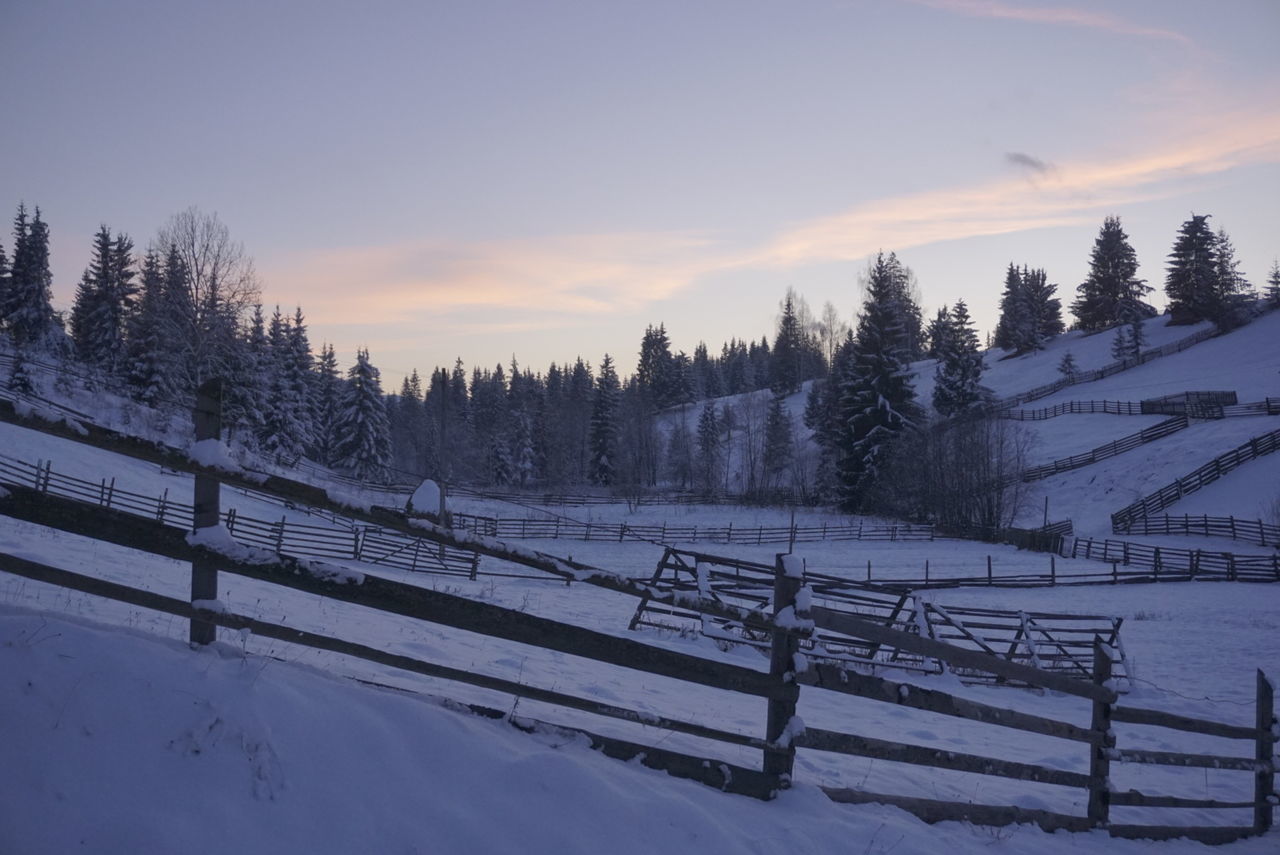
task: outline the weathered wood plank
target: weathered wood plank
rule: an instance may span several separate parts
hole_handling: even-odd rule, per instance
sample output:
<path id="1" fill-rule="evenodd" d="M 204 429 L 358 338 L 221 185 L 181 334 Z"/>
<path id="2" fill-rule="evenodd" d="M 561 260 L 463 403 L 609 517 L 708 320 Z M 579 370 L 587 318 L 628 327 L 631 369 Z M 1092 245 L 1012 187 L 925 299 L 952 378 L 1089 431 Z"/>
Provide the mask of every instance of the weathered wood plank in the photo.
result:
<path id="1" fill-rule="evenodd" d="M 1252 808 L 1254 804 L 1253 800 L 1232 802 L 1204 799 L 1188 798 L 1145 794 L 1135 790 L 1121 791 L 1111 791 L 1111 805 L 1116 806 L 1217 809 L 1240 808 Z"/>
<path id="2" fill-rule="evenodd" d="M 1079 788 L 1087 788 L 1090 778 L 1086 774 L 994 758 L 951 751 L 946 749 L 911 745 L 817 728 L 808 728 L 795 740 L 798 747 L 923 766 Z"/>
<path id="3" fill-rule="evenodd" d="M 1155 726 L 1212 736 L 1227 738 L 1254 740 L 1257 731 L 1253 728 L 1217 722 L 1155 710 L 1118 706 L 1112 708 L 1112 720 L 1118 722 Z"/>
<path id="4" fill-rule="evenodd" d="M 797 683 L 962 719 L 1090 744 L 1096 743 L 1099 737 L 1087 728 L 1002 707 L 997 707 L 958 697 L 939 691 L 846 670 L 834 666 L 810 662 L 807 670 L 797 674 Z"/>
<path id="5" fill-rule="evenodd" d="M 1120 762 L 1183 767 L 1206 768 L 1253 772 L 1257 772 L 1261 768 L 1269 768 L 1269 762 L 1260 762 L 1253 758 L 1230 757 L 1215 755 L 1132 749 L 1112 749 L 1107 753 L 1110 759 Z"/>

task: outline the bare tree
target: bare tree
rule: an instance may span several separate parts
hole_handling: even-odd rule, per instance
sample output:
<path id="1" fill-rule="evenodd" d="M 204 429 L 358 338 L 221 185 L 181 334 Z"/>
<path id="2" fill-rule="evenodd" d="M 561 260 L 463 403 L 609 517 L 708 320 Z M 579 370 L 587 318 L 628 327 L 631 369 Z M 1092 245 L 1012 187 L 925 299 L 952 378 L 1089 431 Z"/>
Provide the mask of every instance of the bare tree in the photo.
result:
<path id="1" fill-rule="evenodd" d="M 830 301 L 826 301 L 823 306 L 821 314 L 817 324 L 817 330 L 827 365 L 832 365 L 836 353 L 850 328 L 848 323 L 841 318 L 836 308 Z"/>
<path id="2" fill-rule="evenodd" d="M 169 309 L 167 313 L 168 341 L 179 353 L 179 388 L 193 390 L 211 376 L 232 374 L 236 350 L 236 335 L 248 311 L 259 300 L 260 290 L 253 263 L 240 242 L 231 239 L 229 230 L 216 214 L 207 214 L 193 206 L 171 217 L 156 235 L 156 247 L 166 257 L 181 263 L 181 274 L 170 269 Z"/>

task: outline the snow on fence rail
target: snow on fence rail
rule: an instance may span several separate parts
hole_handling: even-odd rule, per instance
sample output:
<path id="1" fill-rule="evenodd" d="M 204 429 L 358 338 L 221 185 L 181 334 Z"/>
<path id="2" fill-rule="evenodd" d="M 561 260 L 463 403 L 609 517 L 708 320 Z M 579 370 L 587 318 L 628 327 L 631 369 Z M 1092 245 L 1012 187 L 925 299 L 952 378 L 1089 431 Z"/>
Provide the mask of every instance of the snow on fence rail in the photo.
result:
<path id="1" fill-rule="evenodd" d="M 831 541 L 933 541 L 933 526 L 917 524 L 823 524 L 819 526 L 736 527 L 731 523 L 725 526 L 638 525 L 626 523 L 585 523 L 561 518 L 547 519 L 515 519 L 487 517 L 454 512 L 450 515 L 454 528 L 485 536 L 518 539 L 574 539 L 588 541 L 640 541 L 666 544 L 677 542 L 709 542 L 759 545 Z"/>
<path id="2" fill-rule="evenodd" d="M 1219 456 L 1186 475 L 1118 511 L 1111 516 L 1113 533 L 1129 533 L 1129 526 L 1138 519 L 1153 515 L 1171 506 L 1184 496 L 1212 483 L 1247 462 L 1280 449 L 1280 429 L 1252 438 L 1238 447 Z"/>
<path id="3" fill-rule="evenodd" d="M 132 521 L 130 533 L 92 518 L 113 515 L 106 509 L 76 503 L 80 520 L 72 522 L 65 506 L 47 508 L 45 521 L 76 529 L 98 527 L 112 543 L 128 539 L 144 551 L 193 563 L 214 557 L 219 570 L 347 604 L 670 679 L 766 700 L 767 720 L 764 737 L 632 709 L 554 688 L 520 683 L 466 669 L 452 668 L 338 636 L 321 634 L 143 590 L 0 553 L 0 570 L 17 576 L 177 616 L 202 626 L 215 626 L 376 663 L 401 670 L 540 701 L 547 705 L 761 751 L 761 769 L 557 725 L 519 720 L 524 728 L 543 726 L 584 737 L 603 753 L 733 792 L 768 799 L 792 784 L 797 750 L 828 752 L 1087 791 L 1086 816 L 1006 805 L 972 804 L 876 793 L 824 779 L 819 785 L 832 801 L 893 803 L 929 821 L 964 820 L 994 825 L 1033 821 L 1045 829 L 1105 829 L 1111 836 L 1149 838 L 1191 837 L 1216 844 L 1267 832 L 1272 825 L 1276 726 L 1272 686 L 1259 671 L 1255 728 L 1118 705 L 1112 682 L 1112 647 L 1094 638 L 1091 680 L 1076 679 L 892 627 L 860 615 L 813 606 L 786 556 L 779 555 L 773 581 L 771 618 L 758 608 L 740 614 L 770 638 L 772 658 L 767 672 L 698 657 L 534 615 L 370 575 L 333 577 L 283 555 L 252 563 L 189 545 L 181 534 L 156 522 L 115 514 L 112 521 Z M 1082 744 L 1089 757 L 1088 773 L 805 726 L 794 714 L 802 691 L 834 692 L 965 721 L 964 727 L 999 727 Z M 1090 703 L 1090 726 L 981 703 L 917 685 L 907 685 L 799 655 L 799 644 L 810 635 L 809 621 L 818 628 L 944 662 L 953 668 L 974 669 L 1055 691 Z M 1158 764 L 1175 768 L 1210 767 L 1249 773 L 1255 782 L 1252 801 L 1227 802 L 1110 790 L 1111 763 Z M 1118 748 L 1115 720 L 1251 741 L 1254 758 Z M 1110 822 L 1111 805 L 1206 809 L 1254 808 L 1250 826 L 1129 825 Z M 18 511 L 21 518 L 42 517 L 41 505 L 65 500 L 17 487 L 19 494 L 0 498 L 0 514 Z M 653 599 L 686 605 L 690 595 L 655 591 Z M 485 715 L 508 716 L 507 712 L 472 707 Z"/>
<path id="4" fill-rule="evenodd" d="M 1280 547 L 1280 525 L 1270 524 L 1260 520 L 1240 519 L 1233 516 L 1184 515 L 1140 517 L 1129 522 L 1124 533 L 1146 535 L 1186 535 L 1229 538 L 1259 545 Z"/>

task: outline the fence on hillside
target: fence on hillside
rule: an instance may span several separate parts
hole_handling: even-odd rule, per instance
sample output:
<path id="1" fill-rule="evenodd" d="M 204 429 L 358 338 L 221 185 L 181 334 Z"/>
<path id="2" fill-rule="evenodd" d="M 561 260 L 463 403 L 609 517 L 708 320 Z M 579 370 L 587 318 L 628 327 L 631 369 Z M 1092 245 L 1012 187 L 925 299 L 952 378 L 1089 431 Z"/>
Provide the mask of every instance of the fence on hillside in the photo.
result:
<path id="1" fill-rule="evenodd" d="M 486 571 L 480 574 L 478 553 L 441 546 L 372 525 L 359 525 L 343 517 L 349 528 L 343 532 L 332 527 L 303 524 L 283 516 L 278 520 L 263 520 L 243 515 L 230 507 L 220 516 L 230 535 L 244 545 L 295 556 L 348 560 L 429 574 L 463 576 L 491 575 L 508 576 L 513 574 Z M 168 489 L 160 496 L 147 496 L 116 487 L 114 479 L 93 482 L 53 471 L 52 461 L 39 461 L 33 464 L 0 454 L 0 484 L 29 486 L 36 490 L 121 511 L 184 530 L 193 528 L 194 507 L 170 497 Z M 324 512 L 279 499 L 290 510 L 325 516 Z M 270 495 L 257 491 L 243 490 L 257 498 Z"/>
<path id="2" fill-rule="evenodd" d="M 1120 635 L 1122 619 L 1108 616 L 1055 614 L 941 605 L 922 595 L 805 570 L 803 577 L 816 602 L 842 612 L 874 620 L 883 625 L 1041 669 L 1087 678 L 1091 673 L 1092 639 L 1100 638 L 1117 651 L 1115 678 L 1128 678 Z M 753 611 L 769 605 L 775 573 L 771 565 L 680 549 L 667 548 L 648 583 L 657 591 L 690 593 Z M 801 643 L 806 655 L 876 674 L 886 669 L 936 673 L 946 670 L 942 662 L 892 646 L 819 629 Z M 742 625 L 726 618 L 711 618 L 692 609 L 641 599 L 629 625 L 696 631 L 708 637 L 765 648 L 769 643 Z M 961 668 L 956 671 L 962 679 L 975 682 L 1008 682 L 991 672 Z"/>
<path id="3" fill-rule="evenodd" d="M 1213 482 L 1247 462 L 1280 449 L 1280 429 L 1252 438 L 1238 447 L 1219 456 L 1186 475 L 1118 511 L 1111 516 L 1113 533 L 1128 533 L 1130 525 L 1138 519 L 1154 515 L 1166 509 L 1188 494 L 1196 491 Z"/>
<path id="4" fill-rule="evenodd" d="M 1138 415 L 1144 414 L 1140 403 L 1121 401 L 1068 401 L 1046 408 L 1035 410 L 1006 409 L 998 411 L 997 418 L 1021 421 L 1032 421 L 1045 420 L 1069 414 L 1093 414 Z"/>
<path id="5" fill-rule="evenodd" d="M 251 563 L 190 546 L 181 534 L 154 521 L 136 520 L 131 528 L 138 549 L 195 563 L 212 555 L 219 570 L 297 591 L 335 604 L 326 614 L 327 625 L 342 625 L 338 603 L 376 610 L 427 625 L 443 626 L 718 691 L 723 699 L 745 695 L 767 702 L 763 736 L 676 718 L 464 668 L 450 667 L 385 649 L 385 642 L 318 633 L 233 612 L 216 601 L 180 599 L 0 553 L 0 570 L 24 578 L 184 618 L 196 626 L 220 627 L 374 663 L 399 670 L 539 701 L 547 705 L 760 752 L 760 769 L 646 742 L 640 743 L 558 725 L 557 732 L 578 734 L 606 754 L 730 791 L 767 799 L 793 783 L 796 751 L 821 751 L 1084 791 L 1089 795 L 1086 814 L 873 793 L 853 784 L 825 780 L 819 785 L 833 801 L 892 803 L 930 821 L 949 819 L 996 825 L 1032 821 L 1047 829 L 1103 829 L 1115 837 L 1166 838 L 1186 836 L 1217 843 L 1266 832 L 1272 826 L 1276 731 L 1273 689 L 1258 671 L 1255 726 L 1244 726 L 1119 705 L 1112 681 L 1113 650 L 1100 639 L 1093 639 L 1091 680 L 1077 679 L 899 629 L 860 615 L 813 606 L 795 567 L 780 555 L 774 570 L 771 617 L 759 610 L 740 610 L 738 618 L 769 638 L 771 657 L 768 672 L 706 659 L 526 613 L 373 576 L 347 577 L 319 574 L 287 556 Z M 1031 762 L 975 755 L 861 734 L 806 727 L 794 715 L 801 692 L 832 692 L 962 720 L 967 728 L 996 727 L 1078 743 L 1088 762 L 1088 773 Z M 814 631 L 826 631 L 938 660 L 950 668 L 980 671 L 1049 690 L 1089 703 L 1090 725 L 1075 724 L 1083 709 L 1057 719 L 987 704 L 918 685 L 906 685 L 798 655 L 801 643 Z M 1211 768 L 1249 775 L 1253 793 L 1230 801 L 1112 790 L 1111 767 L 1113 763 L 1156 764 L 1173 768 Z M 1116 721 L 1190 731 L 1251 743 L 1254 757 L 1129 749 L 1118 745 Z M 67 501 L 19 487 L 0 501 L 0 512 L 80 531 L 97 526 L 115 542 L 125 535 L 110 524 L 120 518 L 108 509 L 68 503 L 42 514 L 41 505 Z M 1112 822 L 1112 806 L 1252 811 L 1252 823 L 1208 828 L 1186 824 L 1137 825 Z M 651 591 L 652 600 L 688 606 L 700 599 L 687 593 Z M 527 728 L 546 726 L 495 709 L 472 708 Z M 557 683 L 563 687 L 567 673 L 557 670 Z"/>
<path id="6" fill-rule="evenodd" d="M 609 523 L 586 523 L 558 517 L 550 519 L 498 518 L 455 512 L 450 514 L 453 528 L 484 536 L 517 539 L 570 539 L 588 541 L 639 541 L 666 544 L 704 542 L 751 545 L 799 543 L 830 541 L 933 541 L 934 526 L 917 524 L 872 524 L 866 523 L 774 526 L 696 525 Z"/>
<path id="7" fill-rule="evenodd" d="M 1150 574 L 1127 574 L 1127 581 L 1217 580 L 1251 582 L 1280 582 L 1280 553 L 1269 555 L 1250 555 L 1219 551 L 1154 546 L 1126 541 L 1100 540 L 1076 537 L 1072 545 L 1070 556 L 1111 563 L 1115 566 L 1146 568 Z"/>
<path id="8" fill-rule="evenodd" d="M 1085 452 L 1026 469 L 1020 475 L 1021 480 L 1026 481 L 1038 480 L 1086 466 L 1121 454 L 1143 445 L 1163 438 L 1188 427 L 1189 423 L 1187 416 L 1175 416 L 1143 430 Z"/>
<path id="9" fill-rule="evenodd" d="M 1183 514 L 1140 517 L 1129 522 L 1124 533 L 1146 535 L 1182 535 L 1230 538 L 1263 546 L 1280 546 L 1280 525 L 1270 524 L 1260 520 L 1240 519 L 1233 516 L 1216 516 Z"/>

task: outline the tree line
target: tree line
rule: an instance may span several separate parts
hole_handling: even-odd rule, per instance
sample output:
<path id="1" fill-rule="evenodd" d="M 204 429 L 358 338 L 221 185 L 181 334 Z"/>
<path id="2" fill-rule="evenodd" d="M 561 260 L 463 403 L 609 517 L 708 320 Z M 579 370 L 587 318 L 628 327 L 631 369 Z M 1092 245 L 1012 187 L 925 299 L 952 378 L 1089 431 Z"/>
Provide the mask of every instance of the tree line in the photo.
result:
<path id="1" fill-rule="evenodd" d="M 877 254 L 860 277 L 865 299 L 852 326 L 828 302 L 817 316 L 792 289 L 782 299 L 772 341 L 731 339 L 715 351 L 701 341 L 690 354 L 673 348 L 663 323 L 645 329 L 633 371 L 625 376 L 609 353 L 595 366 L 580 357 L 536 372 L 517 363 L 467 370 L 460 359 L 423 377 L 414 369 L 395 394 L 384 394 L 367 350 L 343 376 L 331 344 L 313 353 L 302 309 L 266 311 L 252 261 L 216 217 L 191 208 L 170 218 L 141 254 L 128 236 L 102 226 L 92 238 L 90 261 L 66 317 L 51 308 L 48 231 L 40 213 L 20 205 L 14 221 L 12 262 L 0 244 L 0 324 L 16 351 L 10 386 L 30 389 L 27 355 L 39 354 L 78 364 L 79 381 L 160 409 L 189 408 L 193 389 L 210 376 L 226 378 L 224 411 L 238 443 L 285 464 L 305 458 L 370 479 L 396 472 L 483 485 L 546 486 L 584 485 L 637 490 L 663 485 L 706 492 L 744 492 L 764 499 L 782 490 L 811 499 L 836 499 L 850 509 L 869 510 L 884 502 L 885 467 L 901 467 L 903 437 L 928 435 L 939 417 L 961 423 L 990 397 L 980 382 L 985 358 L 965 301 L 941 309 L 925 324 L 914 274 L 893 252 Z M 1213 321 L 1224 327 L 1240 322 L 1251 294 L 1225 232 L 1211 233 L 1205 216 L 1194 216 L 1179 230 L 1165 283 L 1174 322 Z M 1126 353 L 1142 346 L 1141 324 L 1156 312 L 1144 299 L 1153 289 L 1137 277 L 1137 260 L 1117 217 L 1108 217 L 1095 243 L 1087 276 L 1070 308 L 1077 328 L 1091 331 L 1115 327 Z M 1061 301 L 1043 269 L 1011 264 L 1006 270 L 1000 320 L 989 342 L 1015 355 L 1036 350 L 1064 329 Z M 911 386 L 908 364 L 928 357 L 937 361 L 932 420 Z M 1268 297 L 1280 304 L 1280 270 L 1272 268 Z M 787 403 L 808 382 L 802 416 Z M 814 445 L 798 440 L 798 421 L 813 431 Z"/>

